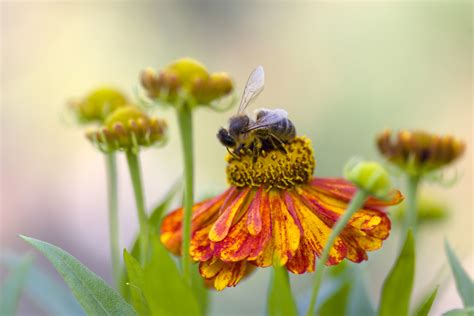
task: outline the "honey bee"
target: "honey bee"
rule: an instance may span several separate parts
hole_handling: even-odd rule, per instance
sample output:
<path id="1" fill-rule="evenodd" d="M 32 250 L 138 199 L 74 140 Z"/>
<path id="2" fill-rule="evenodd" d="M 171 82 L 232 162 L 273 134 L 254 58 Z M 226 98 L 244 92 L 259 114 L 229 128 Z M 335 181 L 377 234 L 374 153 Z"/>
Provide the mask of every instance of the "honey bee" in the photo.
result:
<path id="1" fill-rule="evenodd" d="M 234 157 L 244 154 L 250 150 L 255 161 L 261 151 L 270 151 L 276 149 L 286 152 L 284 145 L 295 138 L 296 134 L 296 130 L 293 124 L 288 118 L 288 113 L 281 109 L 262 109 L 256 110 L 256 119 L 254 120 L 244 113 L 245 109 L 253 102 L 262 91 L 264 87 L 264 70 L 262 66 L 258 66 L 250 75 L 246 84 L 237 113 L 229 118 L 229 129 L 220 128 L 217 134 L 218 139 Z"/>

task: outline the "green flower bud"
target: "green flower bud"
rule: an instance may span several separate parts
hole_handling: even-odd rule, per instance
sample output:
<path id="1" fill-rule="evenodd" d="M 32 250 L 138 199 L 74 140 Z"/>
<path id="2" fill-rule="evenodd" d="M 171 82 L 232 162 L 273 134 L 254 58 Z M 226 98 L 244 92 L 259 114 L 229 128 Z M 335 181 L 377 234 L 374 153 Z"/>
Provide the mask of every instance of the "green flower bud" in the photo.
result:
<path id="1" fill-rule="evenodd" d="M 176 61 L 158 72 L 151 68 L 146 68 L 141 74 L 141 82 L 149 97 L 153 99 L 158 99 L 174 105 L 180 96 L 184 99 L 185 103 L 189 106 L 199 105 L 206 106 L 212 102 L 228 95 L 233 91 L 233 85 L 232 81 L 228 75 L 224 73 L 214 73 L 210 74 L 204 66 L 196 60 L 189 58 L 184 58 Z"/>
<path id="2" fill-rule="evenodd" d="M 353 161 L 347 164 L 344 169 L 344 177 L 355 184 L 359 188 L 374 196 L 381 198 L 387 197 L 391 189 L 391 184 L 389 174 L 379 163 L 371 161 L 361 161 L 357 162 Z"/>
<path id="3" fill-rule="evenodd" d="M 166 122 L 155 117 L 151 118 L 145 113 L 135 106 L 130 105 L 118 109 L 107 117 L 103 127 L 95 129 L 91 129 L 86 132 L 86 137 L 101 150 L 105 152 L 110 152 L 118 150 L 129 150 L 138 151 L 140 146 L 147 147 L 155 144 L 164 141 L 167 127 Z"/>
<path id="4" fill-rule="evenodd" d="M 118 90 L 108 87 L 103 87 L 92 91 L 92 92 L 82 99 L 71 103 L 71 108 L 80 122 L 86 123 L 95 122 L 103 122 L 108 115 L 116 110 L 117 108 L 125 106 L 128 102 L 126 97 Z"/>
<path id="5" fill-rule="evenodd" d="M 439 169 L 449 164 L 460 157 L 463 153 L 465 149 L 465 145 L 461 140 L 457 139 L 450 135 L 444 136 L 433 135 L 422 131 L 416 131 L 412 132 L 404 130 L 400 131 L 394 138 L 390 130 L 386 130 L 377 137 L 377 143 L 379 151 L 391 162 L 411 175 L 416 176 L 422 175 Z"/>

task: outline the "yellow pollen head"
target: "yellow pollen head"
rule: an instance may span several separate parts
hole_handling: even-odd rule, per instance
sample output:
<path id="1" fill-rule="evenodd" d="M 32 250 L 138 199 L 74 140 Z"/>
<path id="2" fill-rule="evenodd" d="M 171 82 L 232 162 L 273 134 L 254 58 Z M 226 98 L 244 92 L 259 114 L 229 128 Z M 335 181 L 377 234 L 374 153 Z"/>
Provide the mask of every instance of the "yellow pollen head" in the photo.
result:
<path id="1" fill-rule="evenodd" d="M 228 165 L 226 170 L 228 181 L 231 185 L 239 187 L 252 186 L 258 187 L 263 186 L 271 188 L 278 188 L 285 189 L 294 187 L 295 185 L 307 182 L 312 176 L 315 166 L 315 161 L 310 140 L 305 137 L 296 137 L 294 140 L 284 145 L 286 153 L 281 150 L 274 150 L 267 152 L 261 152 L 255 160 L 251 151 L 237 158 L 229 154 L 226 158 Z"/>

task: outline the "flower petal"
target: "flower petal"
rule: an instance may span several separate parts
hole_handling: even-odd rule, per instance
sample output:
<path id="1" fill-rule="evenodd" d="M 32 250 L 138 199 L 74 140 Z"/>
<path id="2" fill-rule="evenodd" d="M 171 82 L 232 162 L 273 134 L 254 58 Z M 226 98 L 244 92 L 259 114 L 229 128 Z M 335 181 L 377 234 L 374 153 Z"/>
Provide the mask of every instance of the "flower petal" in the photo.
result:
<path id="1" fill-rule="evenodd" d="M 274 255 L 279 265 L 285 265 L 289 258 L 293 256 L 299 245 L 301 234 L 300 229 L 294 219 L 290 214 L 282 196 L 279 190 L 271 190 L 269 194 L 270 204 L 273 222 L 272 233 L 274 244 Z"/>
<path id="2" fill-rule="evenodd" d="M 356 186 L 350 182 L 342 178 L 321 178 L 313 177 L 310 182 L 311 186 L 320 191 L 335 198 L 346 202 L 350 201 L 357 190 Z M 389 194 L 389 198 L 387 200 L 383 200 L 372 197 L 368 198 L 364 206 L 370 208 L 377 208 L 384 207 L 397 204 L 403 200 L 403 197 L 399 190 L 394 190 Z"/>
<path id="3" fill-rule="evenodd" d="M 311 204 L 305 203 L 294 193 L 289 193 L 292 199 L 299 218 L 303 227 L 305 243 L 319 256 L 320 256 L 328 239 L 332 229 L 315 214 L 318 210 L 311 209 Z M 342 239 L 338 237 L 330 251 L 327 264 L 330 265 L 336 264 L 343 260 L 347 253 L 347 248 Z"/>
<path id="4" fill-rule="evenodd" d="M 262 228 L 262 221 L 260 209 L 260 204 L 262 197 L 262 192 L 264 191 L 263 187 L 260 187 L 256 193 L 254 199 L 249 208 L 247 218 L 247 228 L 250 234 L 255 236 L 259 234 Z"/>
<path id="5" fill-rule="evenodd" d="M 251 188 L 245 188 L 240 191 L 235 199 L 226 207 L 212 227 L 209 233 L 210 240 L 215 242 L 223 240 L 227 235 L 232 224 L 234 218 L 238 212 L 245 201 L 248 194 Z"/>
<path id="6" fill-rule="evenodd" d="M 242 216 L 240 220 L 232 227 L 226 237 L 222 241 L 216 242 L 214 246 L 215 256 L 219 257 L 221 260 L 234 262 L 243 260 L 250 256 L 254 257 L 254 258 L 262 252 L 265 245 L 271 237 L 270 211 L 268 207 L 268 195 L 264 190 L 260 190 L 260 194 L 256 194 L 252 202 L 250 207 L 255 204 L 259 206 L 261 210 L 255 211 L 262 214 L 261 219 L 262 223 L 260 233 L 257 235 L 252 235 L 248 230 L 248 217 Z M 259 203 L 255 203 L 256 199 L 258 199 Z M 247 258 L 250 260 L 253 258 Z"/>
<path id="7" fill-rule="evenodd" d="M 247 265 L 247 261 L 239 261 L 241 262 L 229 263 L 224 263 L 222 268 L 215 277 L 214 284 L 215 289 L 219 291 L 224 289 L 229 286 L 234 286 L 241 280 L 245 273 Z"/>

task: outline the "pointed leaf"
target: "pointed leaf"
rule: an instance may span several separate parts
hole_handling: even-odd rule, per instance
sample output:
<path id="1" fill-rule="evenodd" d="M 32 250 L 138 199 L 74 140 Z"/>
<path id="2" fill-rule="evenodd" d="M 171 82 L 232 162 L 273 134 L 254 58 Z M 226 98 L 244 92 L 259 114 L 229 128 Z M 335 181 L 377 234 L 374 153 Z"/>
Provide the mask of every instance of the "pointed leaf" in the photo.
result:
<path id="1" fill-rule="evenodd" d="M 331 296 L 322 304 L 319 310 L 318 315 L 323 316 L 346 315 L 348 303 L 351 287 L 351 283 L 345 283 Z"/>
<path id="2" fill-rule="evenodd" d="M 436 287 L 432 292 L 426 299 L 423 303 L 417 310 L 416 315 L 419 316 L 428 316 L 429 313 L 431 309 L 433 303 L 436 297 L 438 291 L 438 287 Z"/>
<path id="3" fill-rule="evenodd" d="M 17 308 L 25 283 L 28 272 L 33 261 L 33 257 L 30 255 L 25 255 L 21 260 L 17 266 L 12 268 L 8 276 L 5 280 L 0 293 L 0 315 L 15 315 Z"/>
<path id="4" fill-rule="evenodd" d="M 62 283 L 60 284 L 47 273 L 35 265 L 32 265 L 29 270 L 26 280 L 26 284 L 24 290 L 26 295 L 40 308 L 48 315 L 59 316 L 65 315 L 74 316 L 84 315 L 84 312 L 73 296 Z M 10 269 L 20 264 L 22 258 L 15 254 L 10 252 L 3 252 L 0 257 L 0 261 Z"/>
<path id="5" fill-rule="evenodd" d="M 454 277 L 457 289 L 465 307 L 474 307 L 474 284 L 469 276 L 462 266 L 459 260 L 447 241 L 445 241 L 445 248 L 448 258 Z"/>
<path id="6" fill-rule="evenodd" d="M 269 291 L 267 307 L 268 309 L 268 315 L 273 316 L 289 316 L 298 315 L 297 308 L 292 295 L 290 286 L 289 282 L 288 273 L 285 267 L 274 266 L 273 271 L 272 278 Z"/>
<path id="7" fill-rule="evenodd" d="M 80 304 L 88 315 L 137 315 L 132 307 L 122 299 L 122 297 L 109 286 L 98 276 L 83 265 L 75 258 L 63 250 L 46 242 L 24 236 L 20 236 L 25 240 L 46 256 L 63 278 Z"/>
<path id="8" fill-rule="evenodd" d="M 204 279 L 199 272 L 198 265 L 191 266 L 192 288 L 194 295 L 199 303 L 201 309 L 202 315 L 206 315 L 208 311 L 209 305 L 209 291 L 206 286 Z"/>
<path id="9" fill-rule="evenodd" d="M 384 283 L 380 302 L 379 311 L 379 316 L 403 316 L 408 315 L 412 290 L 413 286 L 415 267 L 415 251 L 413 234 L 409 230 L 403 248 L 395 264 L 391 270 Z"/>
<path id="10" fill-rule="evenodd" d="M 447 312 L 442 315 L 444 316 L 474 316 L 474 308 L 472 307 L 467 307 L 469 308 L 461 309 L 455 309 Z"/>
<path id="11" fill-rule="evenodd" d="M 143 286 L 143 275 L 144 273 L 138 261 L 134 258 L 124 249 L 124 261 L 128 275 L 129 281 L 128 285 L 130 289 L 132 303 L 135 309 L 139 315 L 150 315 L 150 311 L 142 290 Z"/>
<path id="12" fill-rule="evenodd" d="M 352 286 L 351 293 L 349 297 L 349 303 L 347 311 L 347 316 L 357 316 L 361 315 L 370 316 L 376 316 L 373 303 L 371 302 L 369 294 L 368 294 L 366 285 L 364 282 L 363 275 L 359 274 L 362 272 L 358 269 L 354 269 L 356 274 L 354 282 L 354 286 Z"/>
<path id="13" fill-rule="evenodd" d="M 182 183 L 181 179 L 178 179 L 168 192 L 167 192 L 163 198 L 153 210 L 148 219 L 150 230 L 150 236 L 154 236 L 158 231 L 158 227 L 161 221 L 162 216 L 169 208 L 174 199 L 180 191 L 182 187 Z M 123 269 L 121 278 L 120 287 L 120 291 L 124 297 L 129 298 L 130 296 L 130 288 L 126 284 L 129 280 L 125 269 Z M 134 239 L 134 241 L 132 245 L 130 254 L 135 258 L 140 258 L 140 249 L 139 245 L 138 236 Z"/>
<path id="14" fill-rule="evenodd" d="M 200 308 L 192 290 L 183 280 L 174 262 L 164 247 L 158 239 L 153 239 L 153 252 L 150 262 L 146 264 L 144 269 L 143 288 L 144 295 L 149 305 L 150 310 L 153 315 L 201 315 Z"/>

